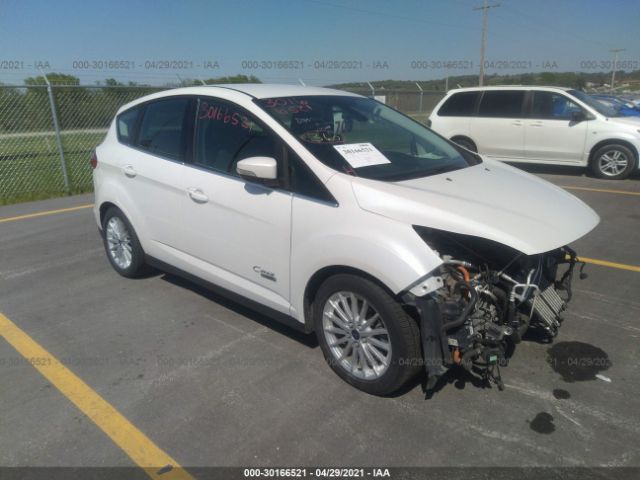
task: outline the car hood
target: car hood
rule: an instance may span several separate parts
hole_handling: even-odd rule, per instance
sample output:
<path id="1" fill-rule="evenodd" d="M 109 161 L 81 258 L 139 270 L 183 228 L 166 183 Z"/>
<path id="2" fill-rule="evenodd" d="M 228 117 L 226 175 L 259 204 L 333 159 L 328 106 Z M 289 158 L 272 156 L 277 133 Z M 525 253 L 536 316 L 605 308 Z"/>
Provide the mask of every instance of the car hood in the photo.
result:
<path id="1" fill-rule="evenodd" d="M 631 126 L 636 128 L 640 127 L 640 116 L 626 116 L 624 117 L 608 117 L 609 122 L 616 124 L 621 124 L 627 126 Z"/>
<path id="2" fill-rule="evenodd" d="M 590 207 L 566 191 L 539 178 L 497 161 L 486 160 L 481 164 L 447 173 L 400 182 L 383 182 L 355 177 L 352 181 L 352 187 L 358 203 L 362 209 L 406 223 L 485 238 L 507 245 L 529 255 L 545 252 L 569 244 L 592 230 L 599 222 L 599 217 Z"/>

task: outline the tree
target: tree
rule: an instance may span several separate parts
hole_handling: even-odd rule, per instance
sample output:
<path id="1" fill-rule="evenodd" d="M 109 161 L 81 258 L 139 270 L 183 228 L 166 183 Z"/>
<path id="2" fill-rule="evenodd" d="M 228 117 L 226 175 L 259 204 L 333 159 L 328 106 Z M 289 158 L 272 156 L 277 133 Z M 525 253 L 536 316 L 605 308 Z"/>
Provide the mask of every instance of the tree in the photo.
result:
<path id="1" fill-rule="evenodd" d="M 52 72 L 47 74 L 47 78 L 52 85 L 62 85 L 77 86 L 81 84 L 79 78 L 72 75 L 65 74 Z M 46 85 L 45 77 L 41 75 L 36 77 L 29 77 L 24 80 L 24 84 L 31 86 L 42 85 Z"/>
<path id="2" fill-rule="evenodd" d="M 257 77 L 253 75 L 248 75 L 239 74 L 232 76 L 226 76 L 214 78 L 210 78 L 203 81 L 207 84 L 227 84 L 250 83 L 262 83 L 262 81 Z"/>

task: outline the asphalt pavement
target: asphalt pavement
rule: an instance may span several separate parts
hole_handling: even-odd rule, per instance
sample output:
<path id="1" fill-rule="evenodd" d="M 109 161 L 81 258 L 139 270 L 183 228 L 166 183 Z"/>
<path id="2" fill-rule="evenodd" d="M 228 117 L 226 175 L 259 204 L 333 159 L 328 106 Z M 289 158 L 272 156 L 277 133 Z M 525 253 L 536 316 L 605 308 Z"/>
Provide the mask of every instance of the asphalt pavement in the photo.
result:
<path id="1" fill-rule="evenodd" d="M 508 367 L 502 370 L 506 391 L 483 387 L 462 374 L 452 374 L 432 397 L 426 399 L 419 380 L 393 398 L 375 398 L 349 387 L 329 369 L 314 338 L 293 331 L 257 313 L 163 272 L 145 279 L 127 280 L 116 274 L 107 262 L 90 207 L 0 223 L 0 312 L 58 360 L 182 466 L 435 466 L 640 466 L 640 355 L 640 271 L 587 264 L 588 278 L 574 283 L 574 298 L 553 345 L 531 339 L 520 344 Z M 0 466 L 134 466 L 130 456 L 7 342 L 0 338 Z M 603 223 L 573 245 L 581 256 L 634 267 L 640 265 L 640 183 L 637 178 L 614 182 L 593 179 L 572 171 L 536 168 L 529 170 L 569 190 L 599 212 Z M 92 196 L 86 195 L 0 207 L 0 219 L 91 204 Z"/>

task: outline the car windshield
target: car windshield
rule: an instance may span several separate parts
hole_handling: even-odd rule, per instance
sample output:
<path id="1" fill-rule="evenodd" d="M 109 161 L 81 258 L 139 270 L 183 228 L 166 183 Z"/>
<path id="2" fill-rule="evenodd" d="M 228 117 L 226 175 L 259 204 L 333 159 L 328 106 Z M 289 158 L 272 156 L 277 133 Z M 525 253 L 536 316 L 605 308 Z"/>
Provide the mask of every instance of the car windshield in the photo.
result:
<path id="1" fill-rule="evenodd" d="M 255 101 L 258 105 L 285 127 L 312 153 L 322 162 L 334 169 L 351 175 L 386 181 L 399 181 L 428 176 L 464 168 L 482 162 L 479 156 L 454 145 L 415 121 L 373 99 L 355 96 L 328 95 L 324 96 L 302 96 L 259 99 Z"/>
<path id="2" fill-rule="evenodd" d="M 617 110 L 611 106 L 606 105 L 596 99 L 585 93 L 578 90 L 569 90 L 567 93 L 578 99 L 603 115 L 610 117 L 617 117 L 621 116 Z"/>

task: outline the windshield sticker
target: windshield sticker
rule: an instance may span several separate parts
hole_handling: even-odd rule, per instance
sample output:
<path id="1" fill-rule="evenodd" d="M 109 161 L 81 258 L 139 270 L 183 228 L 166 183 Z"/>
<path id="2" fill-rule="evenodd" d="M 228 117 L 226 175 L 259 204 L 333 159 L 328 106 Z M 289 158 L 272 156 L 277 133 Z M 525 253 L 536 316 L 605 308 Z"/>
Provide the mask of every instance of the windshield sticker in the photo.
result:
<path id="1" fill-rule="evenodd" d="M 364 167 L 391 163 L 375 146 L 370 143 L 358 143 L 356 144 L 334 145 L 334 147 L 349 164 L 355 169 Z"/>

